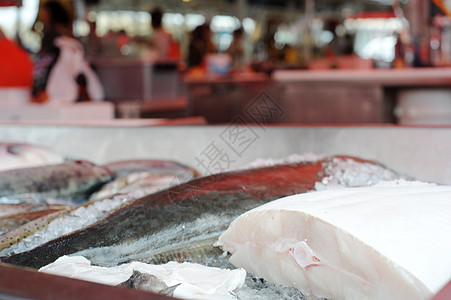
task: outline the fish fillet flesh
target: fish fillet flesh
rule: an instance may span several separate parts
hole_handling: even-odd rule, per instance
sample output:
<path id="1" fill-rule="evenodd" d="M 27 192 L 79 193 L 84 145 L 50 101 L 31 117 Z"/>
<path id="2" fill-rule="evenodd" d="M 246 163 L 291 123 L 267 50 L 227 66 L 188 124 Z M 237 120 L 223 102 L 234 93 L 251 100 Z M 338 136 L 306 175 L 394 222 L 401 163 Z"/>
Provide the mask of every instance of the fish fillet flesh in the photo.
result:
<path id="1" fill-rule="evenodd" d="M 270 202 L 247 212 L 238 217 L 220 237 L 216 245 L 231 253 L 231 263 L 273 283 L 296 287 L 306 295 L 313 295 L 320 298 L 338 299 L 429 299 L 441 289 L 451 278 L 451 186 L 406 183 L 397 185 L 380 184 L 374 187 L 351 188 L 294 195 Z"/>

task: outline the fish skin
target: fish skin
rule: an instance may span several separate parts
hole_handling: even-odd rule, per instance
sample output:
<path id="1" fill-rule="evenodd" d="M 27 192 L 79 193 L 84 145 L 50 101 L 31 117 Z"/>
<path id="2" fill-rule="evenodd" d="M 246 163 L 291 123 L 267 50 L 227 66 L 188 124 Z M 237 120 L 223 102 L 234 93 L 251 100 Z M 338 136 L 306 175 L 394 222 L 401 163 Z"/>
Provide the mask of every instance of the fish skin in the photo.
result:
<path id="1" fill-rule="evenodd" d="M 173 291 L 171 290 L 172 293 L 168 294 L 166 292 L 169 287 L 165 284 L 163 280 L 159 279 L 157 276 L 150 274 L 144 273 L 134 270 L 132 274 L 129 279 L 119 284 L 118 286 L 133 288 L 147 291 L 159 293 L 163 293 L 168 296 L 173 296 Z"/>
<path id="2" fill-rule="evenodd" d="M 126 243 L 160 231 L 164 227 L 183 222 L 192 222 L 205 213 L 225 215 L 232 218 L 251 208 L 283 196 L 302 193 L 313 189 L 315 182 L 321 179 L 322 161 L 284 165 L 221 174 L 200 178 L 178 186 L 139 199 L 125 205 L 94 225 L 54 240 L 29 251 L 1 258 L 2 262 L 35 268 L 39 268 L 54 261 L 60 256 L 67 255 L 93 247 L 111 246 L 117 243 Z M 225 230 L 229 224 L 225 224 L 225 228 L 218 229 Z"/>
<path id="3" fill-rule="evenodd" d="M 50 206 L 47 208 L 17 213 L 12 215 L 9 215 L 4 217 L 0 217 L 0 238 L 1 235 L 17 228 L 27 223 L 50 214 L 67 208 L 68 207 L 62 206 Z"/>
<path id="4" fill-rule="evenodd" d="M 75 203 L 85 200 L 89 194 L 105 183 L 113 179 L 113 173 L 105 167 L 98 166 L 86 161 L 72 161 L 66 163 L 37 167 L 11 170 L 0 172 L 0 203 L 8 201 L 18 201 L 22 203 L 33 203 L 40 202 L 45 203 L 47 198 L 60 199 L 72 198 Z"/>
<path id="5" fill-rule="evenodd" d="M 140 172 L 136 173 L 132 173 L 128 175 L 119 177 L 107 183 L 89 197 L 89 201 L 94 201 L 110 197 L 119 194 L 125 194 L 134 200 L 170 187 L 176 185 L 183 183 L 192 179 L 192 174 L 185 174 L 185 176 L 162 174 L 157 174 L 146 172 Z"/>
<path id="6" fill-rule="evenodd" d="M 173 297 L 176 288 L 182 284 L 180 283 L 170 287 L 165 284 L 165 282 L 154 275 L 146 273 L 142 273 L 136 270 L 135 269 L 129 279 L 119 284 L 118 286 L 127 287 L 146 291 L 158 293 L 166 296 Z"/>
<path id="7" fill-rule="evenodd" d="M 23 225 L 4 234 L 0 236 L 0 251 L 11 246 L 16 243 L 31 235 L 42 228 L 47 226 L 50 222 L 63 215 L 67 213 L 72 209 L 62 209 L 64 210 L 57 211 L 43 216 L 26 223 Z"/>
<path id="8" fill-rule="evenodd" d="M 108 163 L 103 166 L 115 173 L 117 177 L 121 177 L 126 176 L 132 173 L 141 172 L 147 172 L 156 174 L 173 175 L 187 174 L 191 174 L 193 178 L 201 176 L 199 172 L 193 168 L 184 165 L 177 162 L 166 160 L 156 160 L 143 159 L 139 160 L 128 160 L 116 161 Z"/>
<path id="9" fill-rule="evenodd" d="M 49 150 L 43 147 L 35 145 L 21 143 L 7 142 L 0 142 L 0 171 L 22 168 L 40 166 L 48 164 L 56 164 L 61 163 L 65 160 L 63 156 Z"/>
<path id="10" fill-rule="evenodd" d="M 91 205 L 95 207 L 98 202 L 102 202 L 104 200 L 114 200 L 112 199 L 99 199 L 99 200 L 87 202 L 75 207 L 70 206 L 44 216 L 26 223 L 23 225 L 1 236 L 0 237 L 0 255 L 5 248 L 7 250 L 11 247 L 26 238 L 41 230 L 45 230 L 46 227 L 55 221 L 62 228 L 66 228 L 67 223 L 63 219 L 67 217 L 72 218 L 77 217 L 77 214 L 73 215 L 70 214 L 75 213 L 80 209 L 90 210 Z M 122 201 L 116 205 L 120 206 L 124 203 L 123 201 L 131 201 L 127 199 L 129 197 L 119 196 Z M 29 240 L 27 242 L 25 247 L 34 247 L 29 245 L 34 242 Z M 94 215 L 87 219 L 90 220 L 92 224 L 96 223 L 94 219 L 93 221 Z M 64 234 L 70 234 L 70 231 L 66 231 Z M 69 228 L 72 228 L 72 225 L 68 224 Z M 71 229 L 75 232 L 77 230 Z M 44 242 L 40 243 L 44 245 Z"/>
<path id="11" fill-rule="evenodd" d="M 3 217 L 20 213 L 44 209 L 48 208 L 48 205 L 39 203 L 35 204 L 31 203 L 13 204 L 1 204 L 0 202 L 0 217 Z"/>

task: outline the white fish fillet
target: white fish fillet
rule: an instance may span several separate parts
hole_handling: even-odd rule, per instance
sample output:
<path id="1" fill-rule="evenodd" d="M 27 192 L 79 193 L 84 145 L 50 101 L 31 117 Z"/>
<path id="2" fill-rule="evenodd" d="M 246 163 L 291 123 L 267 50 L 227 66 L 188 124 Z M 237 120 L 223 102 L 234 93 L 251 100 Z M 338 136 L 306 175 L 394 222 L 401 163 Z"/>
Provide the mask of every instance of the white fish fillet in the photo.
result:
<path id="1" fill-rule="evenodd" d="M 296 287 L 306 294 L 332 299 L 397 299 L 429 299 L 441 289 L 451 278 L 451 186 L 421 185 L 417 186 L 382 186 L 315 192 L 287 197 L 269 203 L 245 213 L 235 220 L 220 237 L 216 244 L 232 254 L 230 260 L 234 265 L 274 283 Z"/>
<path id="2" fill-rule="evenodd" d="M 200 299 L 223 300 L 236 299 L 232 292 L 244 285 L 246 274 L 245 270 L 241 269 L 232 270 L 215 268 L 192 263 L 182 263 L 172 262 L 162 265 L 152 265 L 139 262 L 134 262 L 110 268 L 104 267 L 92 266 L 89 260 L 81 256 L 62 256 L 53 263 L 43 267 L 38 271 L 46 273 L 84 280 L 109 285 L 117 285 L 127 280 L 132 274 L 134 270 L 153 275 L 165 282 L 167 286 L 172 286 L 180 284 L 174 291 L 174 297 L 185 299 Z"/>

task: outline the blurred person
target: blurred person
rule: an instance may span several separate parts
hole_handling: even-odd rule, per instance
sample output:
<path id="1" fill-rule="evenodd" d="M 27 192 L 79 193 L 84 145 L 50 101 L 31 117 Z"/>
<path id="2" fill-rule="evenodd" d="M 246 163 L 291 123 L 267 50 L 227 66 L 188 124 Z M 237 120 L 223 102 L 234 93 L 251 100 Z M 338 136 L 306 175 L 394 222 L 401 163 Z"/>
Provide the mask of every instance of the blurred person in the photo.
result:
<path id="1" fill-rule="evenodd" d="M 0 27 L 0 87 L 31 87 L 32 83 L 32 76 L 33 64 L 29 54 L 16 43 L 6 37 Z"/>
<path id="2" fill-rule="evenodd" d="M 160 8 L 157 7 L 150 12 L 151 16 L 151 24 L 153 31 L 151 42 L 151 45 L 155 48 L 157 52 L 157 56 L 159 60 L 176 59 L 180 59 L 180 53 L 179 46 L 177 42 L 173 40 L 172 35 L 164 30 L 162 26 L 163 12 Z"/>
<path id="3" fill-rule="evenodd" d="M 33 88 L 32 93 L 33 97 L 33 101 L 38 103 L 49 102 L 53 103 L 64 102 L 69 103 L 77 101 L 80 97 L 80 82 L 85 82 L 78 76 L 84 76 L 86 84 L 86 94 L 89 100 L 101 100 L 104 96 L 104 90 L 97 76 L 93 71 L 84 57 L 84 50 L 82 44 L 72 36 L 72 19 L 69 14 L 59 2 L 55 1 L 47 1 L 43 6 L 39 17 L 44 26 L 44 32 L 42 40 L 42 46 L 35 63 Z"/>
<path id="4" fill-rule="evenodd" d="M 96 32 L 97 28 L 96 22 L 94 21 L 88 21 L 88 23 L 90 30 L 87 36 L 81 38 L 82 43 L 87 54 L 90 55 L 96 55 L 101 54 L 102 50 L 102 42 L 100 38 L 97 34 Z"/>
<path id="5" fill-rule="evenodd" d="M 235 68 L 239 68 L 244 62 L 244 58 L 245 52 L 244 54 L 243 39 L 244 33 L 242 28 L 240 27 L 233 32 L 233 40 L 226 52 L 232 57 L 232 67 Z"/>
<path id="6" fill-rule="evenodd" d="M 188 57 L 187 61 L 188 67 L 197 67 L 203 65 L 205 56 L 210 53 L 216 53 L 216 48 L 213 43 L 211 37 L 211 32 L 210 28 L 208 24 L 204 24 L 196 27 L 191 33 L 191 37 L 188 50 Z"/>
<path id="7" fill-rule="evenodd" d="M 206 44 L 206 53 L 208 54 L 217 52 L 217 49 L 212 37 L 213 35 L 212 31 L 210 27 L 210 24 L 206 24 L 202 25 L 204 29 L 204 37 Z"/>
<path id="8" fill-rule="evenodd" d="M 200 66 L 206 53 L 206 44 L 204 38 L 203 30 L 204 30 L 202 26 L 198 26 L 191 32 L 191 36 L 188 51 L 188 60 L 187 64 L 189 68 L 192 67 Z"/>
<path id="9" fill-rule="evenodd" d="M 349 33 L 345 29 L 343 23 L 339 20 L 335 18 L 331 18 L 325 21 L 325 30 L 326 30 L 332 33 L 333 37 L 331 41 L 326 49 L 326 57 L 332 58 L 337 56 L 341 56 L 352 55 L 354 52 L 353 46 L 354 44 L 354 37 Z"/>
<path id="10" fill-rule="evenodd" d="M 72 18 L 63 6 L 59 2 L 55 1 L 49 1 L 44 3 L 39 15 L 40 20 L 44 27 L 40 53 L 41 52 L 49 53 L 48 52 L 58 53 L 59 49 L 54 43 L 55 39 L 61 36 L 65 36 L 72 37 Z"/>

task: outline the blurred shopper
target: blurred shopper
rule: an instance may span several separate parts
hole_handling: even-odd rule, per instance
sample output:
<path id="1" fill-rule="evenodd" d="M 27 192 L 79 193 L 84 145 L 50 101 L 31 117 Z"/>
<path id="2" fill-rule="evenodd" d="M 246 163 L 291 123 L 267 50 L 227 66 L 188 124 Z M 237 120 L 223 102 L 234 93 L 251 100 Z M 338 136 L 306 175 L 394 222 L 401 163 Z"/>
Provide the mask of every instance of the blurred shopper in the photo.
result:
<path id="1" fill-rule="evenodd" d="M 49 1 L 44 3 L 41 11 L 39 17 L 44 27 L 44 29 L 41 46 L 40 53 L 50 53 L 48 52 L 58 53 L 59 49 L 54 43 L 55 39 L 61 36 L 65 36 L 72 37 L 72 19 L 69 14 L 65 9 L 59 2 L 53 1 Z"/>
<path id="2" fill-rule="evenodd" d="M 235 68 L 239 68 L 244 62 L 244 57 L 245 53 L 243 43 L 243 37 L 244 33 L 242 28 L 240 27 L 233 32 L 233 40 L 228 49 L 227 48 L 227 52 L 232 58 L 232 67 Z"/>
<path id="3" fill-rule="evenodd" d="M 204 39 L 203 26 L 197 26 L 191 33 L 191 35 L 188 52 L 188 67 L 193 67 L 200 66 L 206 53 L 206 43 Z"/>
<path id="4" fill-rule="evenodd" d="M 42 46 L 37 58 L 34 71 L 33 96 L 33 101 L 38 103 L 49 102 L 53 103 L 66 102 L 74 102 L 80 99 L 80 89 L 79 82 L 86 82 L 86 94 L 89 99 L 83 100 L 99 100 L 104 98 L 104 92 L 99 80 L 88 64 L 84 57 L 84 52 L 82 44 L 72 36 L 72 20 L 69 14 L 59 2 L 55 1 L 49 1 L 44 4 L 40 16 L 41 21 L 44 26 L 44 32 L 42 40 Z M 84 80 L 80 80 L 80 76 L 85 77 Z"/>
<path id="5" fill-rule="evenodd" d="M 33 65 L 29 55 L 13 41 L 6 38 L 0 27 L 0 87 L 31 87 L 32 83 L 32 73 Z"/>
<path id="6" fill-rule="evenodd" d="M 90 30 L 88 35 L 84 37 L 81 38 L 86 54 L 91 55 L 97 55 L 101 54 L 102 50 L 102 42 L 101 38 L 97 35 L 96 30 L 97 30 L 97 26 L 95 21 L 88 21 L 88 23 Z"/>
<path id="7" fill-rule="evenodd" d="M 216 53 L 216 48 L 213 43 L 211 37 L 211 32 L 210 28 L 208 24 L 204 24 L 196 27 L 191 33 L 191 37 L 189 45 L 188 53 L 188 57 L 187 61 L 188 67 L 197 67 L 203 65 L 205 56 L 210 53 Z"/>
<path id="8" fill-rule="evenodd" d="M 326 50 L 326 57 L 332 57 L 350 55 L 354 54 L 353 44 L 354 46 L 354 37 L 348 32 L 346 30 L 342 22 L 335 18 L 331 18 L 326 21 L 325 26 L 325 30 L 329 31 L 333 36 L 333 37 Z"/>
<path id="9" fill-rule="evenodd" d="M 172 60 L 180 58 L 180 51 L 178 43 L 174 41 L 170 33 L 166 32 L 162 27 L 163 11 L 157 7 L 150 12 L 151 16 L 151 24 L 153 31 L 151 45 L 157 52 L 157 58 L 160 60 L 166 60 L 170 59 Z"/>

